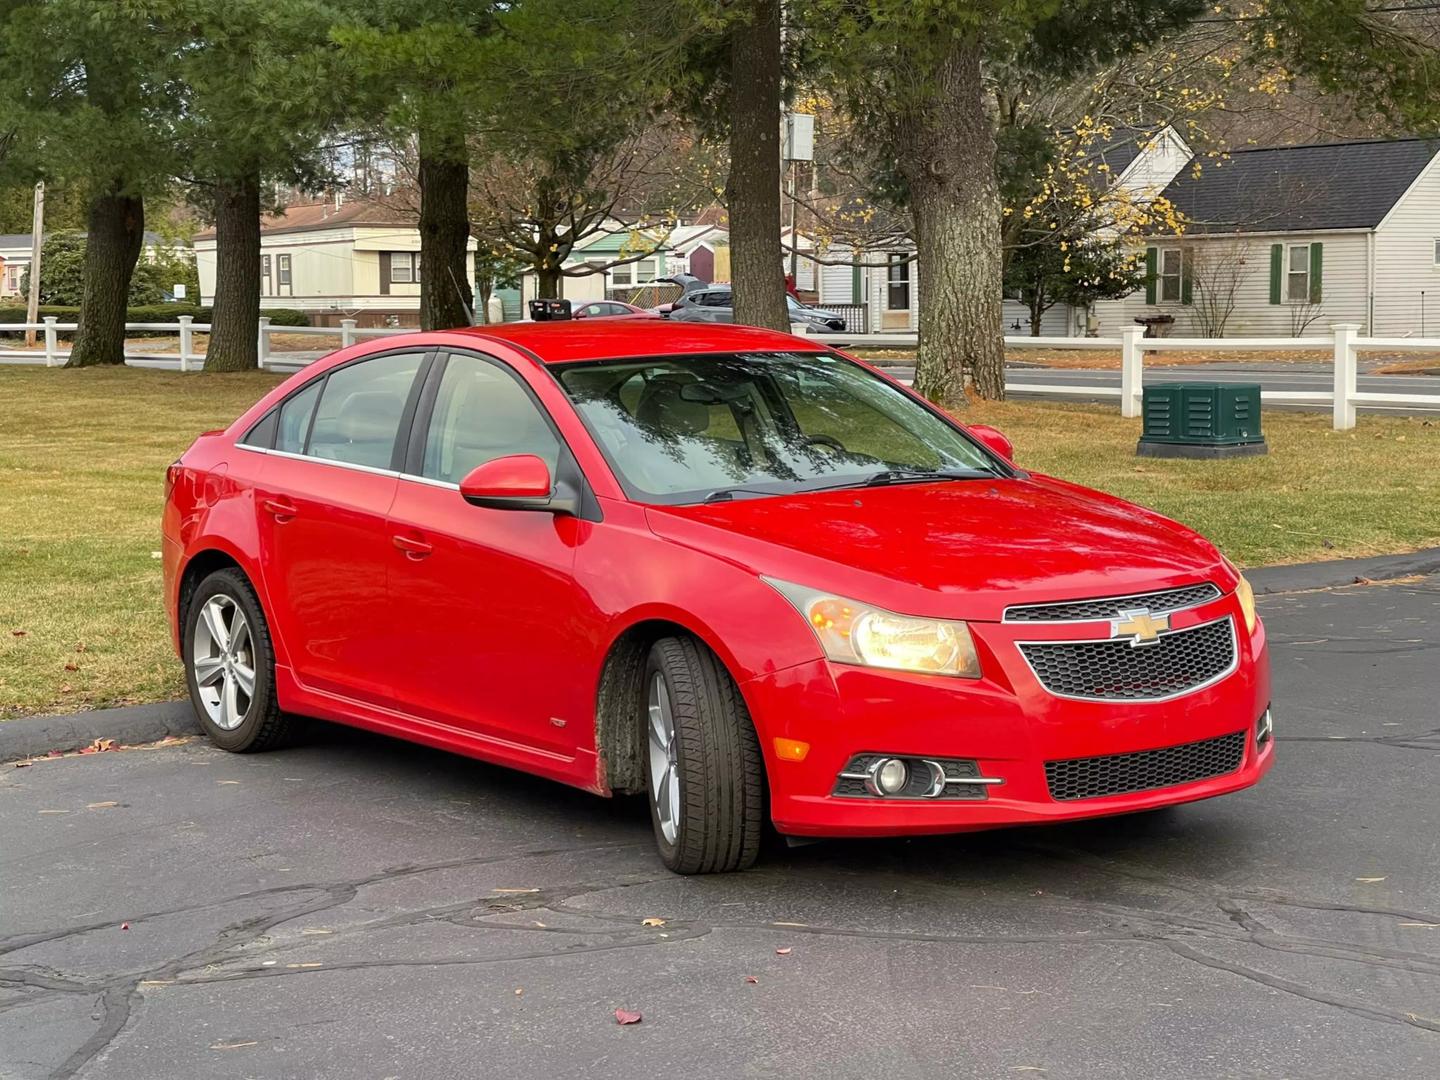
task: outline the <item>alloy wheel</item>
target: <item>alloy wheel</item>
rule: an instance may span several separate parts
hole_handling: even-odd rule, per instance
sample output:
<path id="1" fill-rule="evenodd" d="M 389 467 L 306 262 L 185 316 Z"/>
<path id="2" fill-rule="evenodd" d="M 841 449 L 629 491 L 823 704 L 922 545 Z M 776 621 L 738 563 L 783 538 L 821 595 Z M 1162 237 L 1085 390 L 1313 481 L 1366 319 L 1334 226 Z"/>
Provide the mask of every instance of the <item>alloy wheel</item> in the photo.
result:
<path id="1" fill-rule="evenodd" d="M 662 835 L 667 843 L 675 843 L 681 814 L 680 793 L 674 720 L 668 687 L 662 674 L 657 671 L 652 675 L 648 700 L 648 754 L 651 794 Z"/>
<path id="2" fill-rule="evenodd" d="M 205 601 L 195 622 L 192 637 L 191 663 L 198 699 L 212 723 L 224 730 L 232 730 L 239 726 L 249 711 L 255 689 L 255 654 L 249 624 L 244 612 L 234 598 L 225 594 L 216 594 Z"/>

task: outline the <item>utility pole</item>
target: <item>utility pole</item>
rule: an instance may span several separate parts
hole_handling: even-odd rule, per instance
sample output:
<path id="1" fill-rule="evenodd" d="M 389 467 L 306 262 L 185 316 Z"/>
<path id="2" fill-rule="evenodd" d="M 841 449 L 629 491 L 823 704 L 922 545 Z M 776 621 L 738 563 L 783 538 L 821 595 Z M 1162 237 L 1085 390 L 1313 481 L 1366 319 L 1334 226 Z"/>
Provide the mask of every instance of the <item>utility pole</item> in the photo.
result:
<path id="1" fill-rule="evenodd" d="M 26 332 L 26 348 L 34 348 L 36 343 L 36 331 L 34 326 L 38 321 L 38 312 L 40 289 L 40 277 L 44 219 L 44 181 L 36 183 L 34 194 L 32 228 L 32 255 L 29 270 L 30 277 L 29 284 L 26 322 L 31 326 Z"/>

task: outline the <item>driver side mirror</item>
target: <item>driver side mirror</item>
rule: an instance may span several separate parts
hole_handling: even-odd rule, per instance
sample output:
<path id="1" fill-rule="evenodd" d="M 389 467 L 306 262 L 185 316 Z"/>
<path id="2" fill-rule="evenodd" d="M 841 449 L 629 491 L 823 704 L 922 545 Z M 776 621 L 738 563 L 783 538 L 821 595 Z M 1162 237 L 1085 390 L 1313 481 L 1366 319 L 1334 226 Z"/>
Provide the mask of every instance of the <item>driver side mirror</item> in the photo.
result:
<path id="1" fill-rule="evenodd" d="M 579 501 L 566 485 L 555 485 L 545 461 L 538 456 L 527 454 L 516 454 L 493 459 L 478 466 L 465 476 L 459 485 L 461 497 L 473 505 L 494 509 L 545 511 L 557 514 L 576 515 Z"/>
<path id="2" fill-rule="evenodd" d="M 1010 440 L 1001 432 L 992 426 L 980 424 L 966 425 L 966 430 L 987 448 L 1001 457 L 1007 462 L 1013 463 L 1014 457 L 1014 448 Z"/>

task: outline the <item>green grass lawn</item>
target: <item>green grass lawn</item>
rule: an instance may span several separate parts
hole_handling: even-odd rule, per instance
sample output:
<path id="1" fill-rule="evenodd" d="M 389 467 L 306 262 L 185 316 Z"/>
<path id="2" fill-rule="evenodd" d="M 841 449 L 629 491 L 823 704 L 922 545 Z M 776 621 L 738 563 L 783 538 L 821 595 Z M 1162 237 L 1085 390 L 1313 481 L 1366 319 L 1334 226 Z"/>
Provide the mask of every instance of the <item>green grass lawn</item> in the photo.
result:
<path id="1" fill-rule="evenodd" d="M 226 424 L 279 380 L 272 375 L 189 375 L 132 369 L 70 371 L 0 366 L 0 717 L 163 699 L 182 694 L 182 675 L 169 647 L 161 597 L 159 521 L 164 469 L 200 431 Z M 1165 461 L 1134 457 L 1139 422 L 1122 420 L 1114 408 L 1045 403 L 976 404 L 964 418 L 994 424 L 1013 437 L 1019 464 L 1100 488 L 1158 509 L 1206 533 L 1241 565 L 1396 552 L 1440 543 L 1440 422 L 1364 416 L 1355 433 L 1332 433 L 1328 413 L 1267 413 L 1270 456 L 1221 462 Z"/>

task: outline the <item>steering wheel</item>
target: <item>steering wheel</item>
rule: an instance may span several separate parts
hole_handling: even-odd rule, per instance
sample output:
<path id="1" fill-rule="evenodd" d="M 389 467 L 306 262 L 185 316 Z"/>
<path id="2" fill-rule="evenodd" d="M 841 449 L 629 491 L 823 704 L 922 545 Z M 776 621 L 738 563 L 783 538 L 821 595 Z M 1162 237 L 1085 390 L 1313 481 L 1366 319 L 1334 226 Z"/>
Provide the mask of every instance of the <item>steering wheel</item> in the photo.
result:
<path id="1" fill-rule="evenodd" d="M 847 451 L 843 444 L 833 437 L 825 434 L 818 434 L 805 437 L 802 444 L 804 447 L 819 446 L 840 453 L 846 453 Z"/>

